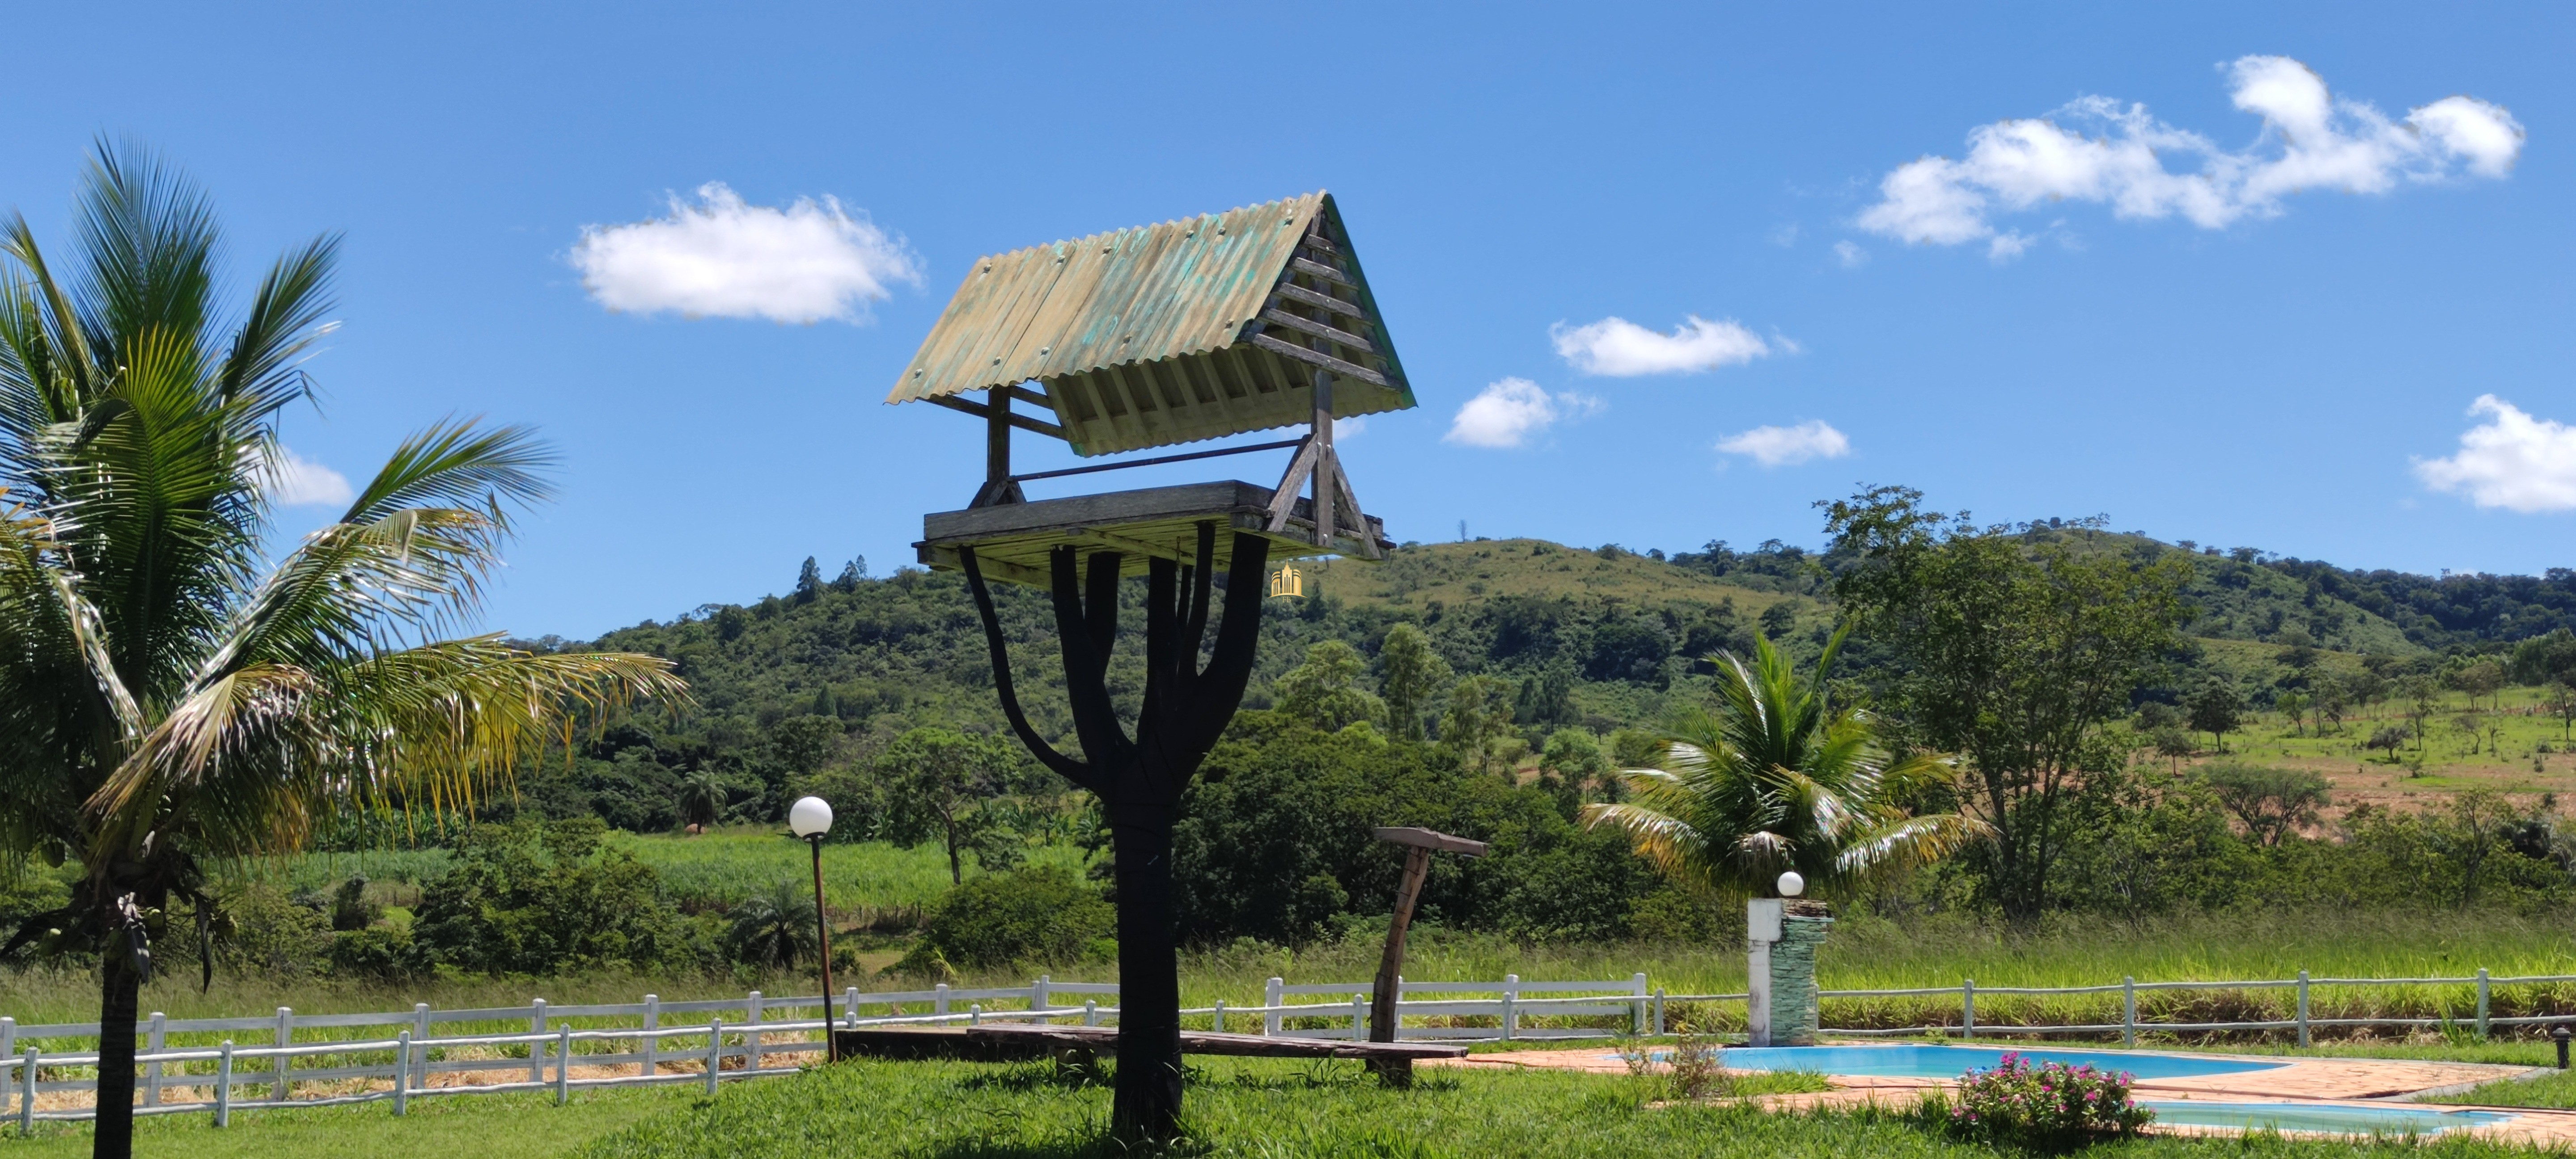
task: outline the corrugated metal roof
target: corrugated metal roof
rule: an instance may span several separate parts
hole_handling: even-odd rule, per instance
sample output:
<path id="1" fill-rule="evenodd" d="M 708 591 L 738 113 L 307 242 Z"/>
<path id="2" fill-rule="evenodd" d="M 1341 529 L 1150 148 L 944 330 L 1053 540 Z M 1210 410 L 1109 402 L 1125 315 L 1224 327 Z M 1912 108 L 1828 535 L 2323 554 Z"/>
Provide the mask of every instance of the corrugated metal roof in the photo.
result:
<path id="1" fill-rule="evenodd" d="M 1332 368 L 1334 413 L 1342 417 L 1409 408 L 1415 404 L 1330 196 L 1319 192 L 1256 206 L 1039 246 L 978 259 L 886 401 L 899 403 L 1040 381 L 1077 454 L 1094 455 L 1208 439 L 1310 421 L 1314 346 Z M 1299 351 L 1281 354 L 1284 337 Z"/>

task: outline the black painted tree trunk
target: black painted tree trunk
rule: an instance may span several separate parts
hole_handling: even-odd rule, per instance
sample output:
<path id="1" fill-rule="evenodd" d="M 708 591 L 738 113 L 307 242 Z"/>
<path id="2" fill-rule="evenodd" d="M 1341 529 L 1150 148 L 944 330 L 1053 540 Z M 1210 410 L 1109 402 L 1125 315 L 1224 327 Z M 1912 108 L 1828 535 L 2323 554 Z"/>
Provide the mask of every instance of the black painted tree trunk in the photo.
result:
<path id="1" fill-rule="evenodd" d="M 134 1124 L 134 1093 L 138 1086 L 136 1065 L 139 991 L 142 980 L 122 944 L 110 944 L 101 960 L 102 1000 L 97 1094 L 93 1144 L 94 1159 L 126 1159 L 131 1155 Z"/>
<path id="2" fill-rule="evenodd" d="M 1177 1138 L 1182 1095 L 1176 929 L 1171 860 L 1172 831 L 1182 793 L 1236 712 L 1250 674 L 1257 644 L 1269 540 L 1236 532 L 1222 621 L 1204 669 L 1199 663 L 1211 606 L 1216 524 L 1199 524 L 1195 567 L 1160 558 L 1149 560 L 1146 623 L 1147 680 L 1132 739 L 1122 723 L 1107 688 L 1106 671 L 1117 628 L 1120 553 L 1100 550 L 1084 561 L 1070 545 L 1051 552 L 1052 593 L 1074 723 L 1084 760 L 1059 754 L 1030 727 L 1013 690 L 1007 649 L 985 581 L 971 549 L 959 553 L 984 625 L 1001 705 L 1014 730 L 1041 762 L 1099 798 L 1112 828 L 1121 976 L 1113 1125 L 1120 1140 L 1157 1144 Z"/>

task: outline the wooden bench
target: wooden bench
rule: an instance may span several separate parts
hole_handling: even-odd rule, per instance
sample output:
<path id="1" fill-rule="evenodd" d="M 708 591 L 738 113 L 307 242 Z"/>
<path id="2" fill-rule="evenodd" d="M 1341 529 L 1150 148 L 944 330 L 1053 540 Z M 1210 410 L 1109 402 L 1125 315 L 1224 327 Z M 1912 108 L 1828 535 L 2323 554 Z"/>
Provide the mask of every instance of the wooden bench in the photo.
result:
<path id="1" fill-rule="evenodd" d="M 1115 1053 L 1118 1031 L 1115 1027 L 1059 1026 L 1029 1023 L 990 1022 L 968 1027 L 888 1027 L 833 1031 L 839 1055 L 905 1059 L 961 1059 L 975 1061 L 1024 1061 L 1052 1057 L 1066 1064 L 1083 1065 Z M 1462 1059 L 1469 1052 L 1466 1046 L 1417 1042 L 1375 1042 L 1282 1037 L 1183 1030 L 1179 1037 L 1183 1054 L 1249 1057 L 1354 1059 L 1362 1061 L 1391 1086 L 1409 1085 L 1415 1059 Z"/>

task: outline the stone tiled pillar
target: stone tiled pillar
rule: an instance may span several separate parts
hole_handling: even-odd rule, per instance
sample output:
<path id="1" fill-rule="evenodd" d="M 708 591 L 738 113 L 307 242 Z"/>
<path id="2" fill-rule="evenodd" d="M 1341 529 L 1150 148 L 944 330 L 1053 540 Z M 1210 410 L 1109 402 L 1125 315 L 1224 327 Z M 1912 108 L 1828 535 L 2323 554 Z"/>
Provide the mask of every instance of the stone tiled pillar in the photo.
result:
<path id="1" fill-rule="evenodd" d="M 1825 939 L 1832 921 L 1825 903 L 1801 900 L 1788 902 L 1782 915 L 1780 936 L 1768 953 L 1770 1002 L 1769 1039 L 1771 1045 L 1803 1046 L 1814 1045 L 1819 1024 L 1818 1000 L 1815 972 L 1816 951 Z"/>

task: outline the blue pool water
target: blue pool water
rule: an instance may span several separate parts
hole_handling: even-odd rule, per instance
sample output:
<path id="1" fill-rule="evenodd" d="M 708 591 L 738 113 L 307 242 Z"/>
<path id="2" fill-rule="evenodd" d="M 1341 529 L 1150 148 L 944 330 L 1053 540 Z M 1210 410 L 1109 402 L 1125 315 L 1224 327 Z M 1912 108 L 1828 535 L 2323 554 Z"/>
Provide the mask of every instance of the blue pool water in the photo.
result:
<path id="1" fill-rule="evenodd" d="M 1973 1069 L 1992 1068 L 2007 1052 L 2006 1048 L 1933 1045 L 1893 1045 L 1885 1046 L 1849 1046 L 1726 1048 L 1720 1063 L 1732 1069 L 1810 1072 L 1831 1075 L 1951 1079 Z M 2073 1066 L 2089 1064 L 2100 1070 L 2128 1072 L 2140 1079 L 2195 1077 L 2272 1069 L 2286 1064 L 2187 1055 L 2081 1050 L 2027 1049 L 2014 1051 L 2033 1064 L 2052 1062 Z"/>
<path id="2" fill-rule="evenodd" d="M 2437 1134 L 2448 1129 L 2481 1126 L 2513 1119 L 2510 1113 L 2474 1110 L 2440 1110 L 2409 1106 L 2372 1107 L 2278 1103 L 2228 1103 L 2181 1101 L 2142 1101 L 2137 1104 L 2153 1111 L 2157 1124 L 2358 1134 Z"/>

